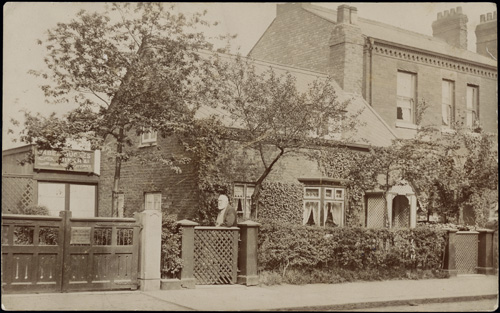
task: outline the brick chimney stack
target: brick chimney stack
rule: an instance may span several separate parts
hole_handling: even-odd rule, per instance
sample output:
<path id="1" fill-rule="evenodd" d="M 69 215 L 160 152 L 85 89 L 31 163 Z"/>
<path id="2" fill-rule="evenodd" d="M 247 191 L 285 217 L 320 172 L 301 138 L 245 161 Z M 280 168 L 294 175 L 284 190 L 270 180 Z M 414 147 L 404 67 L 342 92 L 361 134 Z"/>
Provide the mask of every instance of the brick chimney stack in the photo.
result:
<path id="1" fill-rule="evenodd" d="M 439 38 L 443 40 L 449 44 L 458 48 L 467 49 L 467 25 L 468 19 L 466 15 L 462 13 L 462 7 L 457 7 L 456 9 L 446 10 L 437 14 L 437 20 L 432 23 L 433 35 L 434 37 Z"/>
<path id="2" fill-rule="evenodd" d="M 475 30 L 476 38 L 476 53 L 492 58 L 497 59 L 497 13 L 495 10 L 493 13 L 489 13 L 480 15 L 480 24 L 478 24 Z"/>
<path id="3" fill-rule="evenodd" d="M 329 44 L 330 44 L 329 73 L 345 91 L 362 95 L 363 69 L 363 55 L 364 39 L 360 28 L 357 22 L 357 8 L 347 5 L 340 5 L 337 9 L 337 22 L 333 29 Z"/>

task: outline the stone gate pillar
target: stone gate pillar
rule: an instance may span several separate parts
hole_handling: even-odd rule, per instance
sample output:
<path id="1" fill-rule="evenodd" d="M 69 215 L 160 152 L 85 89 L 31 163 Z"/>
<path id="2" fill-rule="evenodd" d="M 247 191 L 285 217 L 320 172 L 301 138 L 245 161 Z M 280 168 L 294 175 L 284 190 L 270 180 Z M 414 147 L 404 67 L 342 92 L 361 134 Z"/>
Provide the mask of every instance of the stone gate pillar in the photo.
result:
<path id="1" fill-rule="evenodd" d="M 199 224 L 195 222 L 187 220 L 181 220 L 176 223 L 181 227 L 182 238 L 181 247 L 181 256 L 183 263 L 180 276 L 181 280 L 181 286 L 185 288 L 191 289 L 195 289 L 196 280 L 194 277 L 194 248 L 195 226 L 198 226 Z"/>
<path id="2" fill-rule="evenodd" d="M 145 210 L 145 211 L 134 213 L 136 219 L 142 226 L 142 230 L 140 238 L 140 250 L 139 263 L 140 269 L 139 274 L 140 290 L 145 291 L 158 290 L 160 289 L 161 267 L 161 245 L 162 223 L 162 213 L 157 210 Z"/>

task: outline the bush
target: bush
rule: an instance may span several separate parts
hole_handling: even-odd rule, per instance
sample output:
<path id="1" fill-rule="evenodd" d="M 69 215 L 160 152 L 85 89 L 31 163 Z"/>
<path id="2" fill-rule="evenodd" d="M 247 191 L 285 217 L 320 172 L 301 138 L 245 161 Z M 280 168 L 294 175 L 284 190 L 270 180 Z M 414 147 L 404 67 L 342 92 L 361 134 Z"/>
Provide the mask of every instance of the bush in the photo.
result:
<path id="1" fill-rule="evenodd" d="M 23 209 L 21 209 L 19 214 L 30 215 L 40 215 L 47 216 L 49 215 L 49 211 L 47 207 L 45 206 L 39 205 L 35 205 L 37 206 L 30 206 Z"/>
<path id="2" fill-rule="evenodd" d="M 181 251 L 181 242 L 182 236 L 176 222 L 175 216 L 171 215 L 164 215 L 162 219 L 161 253 L 161 270 L 162 278 L 177 278 L 183 265 L 180 255 Z"/>
<path id="3" fill-rule="evenodd" d="M 420 277 L 425 273 L 434 277 L 438 276 L 441 269 L 446 240 L 446 231 L 439 229 L 433 229 L 426 227 L 420 227 L 413 229 L 390 229 L 344 228 L 324 228 L 289 224 L 281 222 L 265 220 L 260 220 L 262 225 L 259 232 L 258 253 L 259 269 L 261 273 L 269 272 L 280 273 L 284 282 L 296 284 L 313 283 L 327 283 L 358 280 L 373 280 L 393 278 L 402 278 L 407 276 Z"/>

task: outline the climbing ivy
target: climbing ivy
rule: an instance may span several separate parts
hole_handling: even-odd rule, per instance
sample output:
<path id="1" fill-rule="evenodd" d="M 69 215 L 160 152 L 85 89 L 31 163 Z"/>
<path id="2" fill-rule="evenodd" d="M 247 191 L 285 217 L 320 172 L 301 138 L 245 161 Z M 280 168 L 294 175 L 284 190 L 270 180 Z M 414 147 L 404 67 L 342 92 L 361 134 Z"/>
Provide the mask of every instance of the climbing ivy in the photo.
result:
<path id="1" fill-rule="evenodd" d="M 267 219 L 277 221 L 285 222 L 293 224 L 301 224 L 302 220 L 302 212 L 303 206 L 302 202 L 304 185 L 299 183 L 266 182 L 262 186 L 259 208 L 259 218 Z"/>

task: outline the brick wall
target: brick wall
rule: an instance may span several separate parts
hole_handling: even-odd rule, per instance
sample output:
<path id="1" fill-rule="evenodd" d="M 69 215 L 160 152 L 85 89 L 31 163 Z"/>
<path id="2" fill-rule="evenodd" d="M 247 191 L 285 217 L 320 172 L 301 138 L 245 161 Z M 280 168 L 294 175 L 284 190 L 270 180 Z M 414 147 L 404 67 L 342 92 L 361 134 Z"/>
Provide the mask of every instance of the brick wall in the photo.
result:
<path id="1" fill-rule="evenodd" d="M 278 7 L 278 15 L 248 55 L 253 58 L 312 70 L 322 72 L 326 72 L 330 53 L 328 44 L 334 24 L 322 19 L 302 9 L 300 5 L 283 4 L 283 7 Z"/>
<path id="2" fill-rule="evenodd" d="M 177 214 L 177 219 L 192 218 L 197 209 L 198 201 L 196 174 L 192 165 L 181 165 L 182 173 L 176 173 L 166 165 L 153 162 L 146 164 L 141 164 L 139 158 L 135 157 L 122 163 L 120 187 L 120 191 L 124 193 L 124 216 L 132 216 L 134 212 L 144 210 L 144 192 L 162 192 L 162 210 L 164 214 Z M 115 161 L 104 149 L 101 159 L 101 174 L 99 188 L 99 216 L 110 216 L 111 212 L 112 194 Z M 132 148 L 137 149 L 140 155 L 145 155 L 158 147 L 163 151 L 175 154 L 184 152 L 177 143 L 175 138 L 162 138 L 158 136 L 158 145 L 154 146 L 138 148 L 139 142 L 139 137 L 135 138 Z M 113 143 L 109 141 L 107 147 L 113 148 Z"/>
<path id="3" fill-rule="evenodd" d="M 372 106 L 390 126 L 395 128 L 399 136 L 407 137 L 416 131 L 396 127 L 397 79 L 397 71 L 402 70 L 417 74 L 417 99 L 425 98 L 431 104 L 423 118 L 423 125 L 441 125 L 442 80 L 447 79 L 455 82 L 455 97 L 456 117 L 465 112 L 466 104 L 466 84 L 479 85 L 480 120 L 486 131 L 497 133 L 497 115 L 496 110 L 498 104 L 496 86 L 497 80 L 483 76 L 451 70 L 429 65 L 403 60 L 380 54 L 374 54 L 372 62 Z"/>

